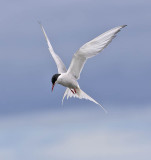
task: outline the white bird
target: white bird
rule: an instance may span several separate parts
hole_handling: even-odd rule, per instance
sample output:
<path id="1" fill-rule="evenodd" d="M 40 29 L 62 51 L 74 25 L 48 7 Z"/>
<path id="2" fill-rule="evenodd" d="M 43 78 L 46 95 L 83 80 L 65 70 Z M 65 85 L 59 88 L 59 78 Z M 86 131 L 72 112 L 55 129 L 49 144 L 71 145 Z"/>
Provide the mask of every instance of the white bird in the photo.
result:
<path id="1" fill-rule="evenodd" d="M 104 49 L 112 40 L 120 30 L 121 29 L 125 27 L 126 25 L 119 26 L 112 29 L 102 34 L 90 41 L 85 44 L 74 54 L 70 65 L 67 71 L 66 67 L 60 58 L 54 51 L 50 42 L 42 25 L 40 23 L 42 31 L 46 39 L 48 46 L 48 48 L 56 64 L 58 69 L 58 73 L 52 76 L 52 92 L 55 85 L 55 84 L 59 84 L 64 86 L 67 87 L 63 97 L 62 102 L 62 104 L 64 99 L 67 95 L 67 99 L 70 97 L 75 97 L 80 99 L 85 98 L 83 99 L 87 99 L 101 106 L 104 111 L 107 112 L 101 105 L 83 91 L 81 90 L 79 85 L 77 81 L 80 77 L 80 74 L 85 64 L 87 59 L 92 57 L 96 55 Z"/>

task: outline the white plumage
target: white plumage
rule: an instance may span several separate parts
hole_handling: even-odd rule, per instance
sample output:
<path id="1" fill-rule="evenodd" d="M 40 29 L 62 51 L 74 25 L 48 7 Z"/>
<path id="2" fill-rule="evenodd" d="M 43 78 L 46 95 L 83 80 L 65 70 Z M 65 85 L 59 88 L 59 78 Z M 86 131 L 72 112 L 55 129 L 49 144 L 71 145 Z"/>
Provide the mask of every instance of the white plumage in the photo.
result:
<path id="1" fill-rule="evenodd" d="M 70 74 L 71 74 L 77 79 L 81 78 L 80 77 L 80 74 L 85 63 L 87 59 L 92 57 L 96 55 L 104 49 L 112 40 L 120 30 L 122 28 L 126 26 L 127 25 L 123 25 L 123 26 L 116 27 L 104 33 L 90 41 L 83 45 L 74 55 L 72 59 L 71 63 L 67 72 Z"/>
<path id="2" fill-rule="evenodd" d="M 60 73 L 56 75 L 58 76 L 54 75 L 55 79 L 55 82 L 53 84 L 52 91 L 54 86 L 57 83 L 67 87 L 63 97 L 62 102 L 62 104 L 64 99 L 67 95 L 67 99 L 70 97 L 75 97 L 80 99 L 85 98 L 83 99 L 87 99 L 97 104 L 102 107 L 105 112 L 107 112 L 101 105 L 92 98 L 85 93 L 85 92 L 81 90 L 77 81 L 80 77 L 80 74 L 82 70 L 87 59 L 92 57 L 96 55 L 104 49 L 112 40 L 120 30 L 121 29 L 125 27 L 127 25 L 121 25 L 123 26 L 116 27 L 104 33 L 90 41 L 85 44 L 74 54 L 70 65 L 67 71 L 66 67 L 60 58 L 54 51 L 52 47 L 44 29 L 42 25 L 41 26 L 42 30 L 46 39 L 48 46 L 48 48 L 53 58 L 56 63 L 58 69 L 58 73 Z"/>
<path id="3" fill-rule="evenodd" d="M 67 70 L 64 64 L 58 55 L 55 53 L 49 40 L 44 29 L 42 25 L 41 26 L 42 30 L 46 39 L 48 46 L 48 48 L 56 64 L 58 69 L 58 73 L 65 73 Z"/>

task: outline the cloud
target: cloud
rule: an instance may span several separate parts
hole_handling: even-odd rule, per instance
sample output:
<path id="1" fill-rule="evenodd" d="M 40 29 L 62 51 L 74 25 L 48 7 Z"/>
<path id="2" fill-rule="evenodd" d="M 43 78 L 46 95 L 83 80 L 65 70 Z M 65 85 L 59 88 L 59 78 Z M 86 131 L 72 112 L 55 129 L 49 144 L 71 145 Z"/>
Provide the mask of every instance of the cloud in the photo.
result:
<path id="1" fill-rule="evenodd" d="M 138 160 L 144 158 L 149 160 L 150 154 L 150 150 L 151 144 L 150 135 L 151 111 L 149 107 L 145 110 L 144 110 L 142 105 L 142 109 L 132 110 L 133 109 L 125 110 L 115 109 L 111 111 L 106 115 L 102 111 L 90 108 L 82 110 L 81 109 L 69 110 L 63 109 L 62 111 L 58 111 L 40 112 L 15 116 L 1 118 L 0 123 L 0 155 L 1 159 L 11 160 L 9 159 L 10 155 L 12 160 L 25 159 L 32 160 L 49 159 L 60 160 L 58 159 L 67 160 L 74 160 L 78 159 L 89 160 L 93 159 L 94 160 L 102 159 L 109 160 L 121 160 L 134 159 Z"/>
<path id="2" fill-rule="evenodd" d="M 145 155 L 149 152 L 149 148 L 150 144 L 145 146 L 141 144 L 137 144 L 133 142 L 135 141 L 139 141 L 139 137 L 143 136 L 144 137 L 145 136 L 136 132 L 132 133 L 128 133 L 118 132 L 110 130 L 104 131 L 100 130 L 96 130 L 94 131 L 90 131 L 74 134 L 66 139 L 61 143 L 51 148 L 47 149 L 44 153 L 50 157 L 55 157 L 58 159 L 60 159 L 64 157 L 64 159 L 81 159 L 85 160 L 90 159 L 97 159 L 101 158 L 108 159 L 121 159 L 121 158 L 126 160 L 128 157 L 139 158 L 139 156 Z"/>

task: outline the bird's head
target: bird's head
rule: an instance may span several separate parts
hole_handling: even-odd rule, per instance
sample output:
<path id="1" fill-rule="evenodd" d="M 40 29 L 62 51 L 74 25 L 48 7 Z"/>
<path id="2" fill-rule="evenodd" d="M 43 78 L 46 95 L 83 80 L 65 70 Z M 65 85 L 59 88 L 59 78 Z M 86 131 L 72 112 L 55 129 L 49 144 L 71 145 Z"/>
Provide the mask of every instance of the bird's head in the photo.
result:
<path id="1" fill-rule="evenodd" d="M 53 89 L 58 78 L 61 74 L 56 74 L 54 75 L 53 75 L 51 80 L 52 84 L 52 92 L 53 90 Z"/>

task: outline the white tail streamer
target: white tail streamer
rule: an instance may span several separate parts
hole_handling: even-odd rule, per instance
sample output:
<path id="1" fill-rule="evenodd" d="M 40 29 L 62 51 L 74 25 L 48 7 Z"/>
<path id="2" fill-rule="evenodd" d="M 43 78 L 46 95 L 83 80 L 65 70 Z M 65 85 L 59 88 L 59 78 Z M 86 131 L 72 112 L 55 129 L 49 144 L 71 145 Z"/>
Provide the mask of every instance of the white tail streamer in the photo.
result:
<path id="1" fill-rule="evenodd" d="M 102 105 L 97 102 L 91 97 L 85 93 L 85 92 L 80 89 L 81 88 L 76 89 L 76 93 L 74 95 L 72 92 L 69 88 L 67 88 L 62 99 L 62 103 L 63 105 L 63 101 L 66 96 L 67 96 L 67 100 L 70 96 L 70 99 L 72 97 L 82 99 L 86 99 L 91 101 L 95 103 L 101 107 L 104 111 L 106 114 L 107 112 L 107 111 Z"/>

